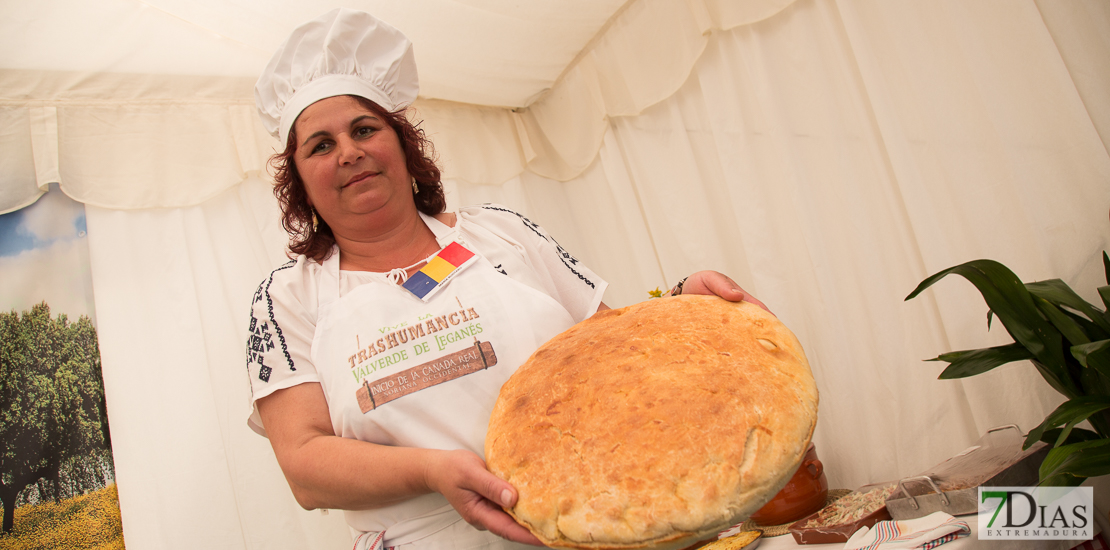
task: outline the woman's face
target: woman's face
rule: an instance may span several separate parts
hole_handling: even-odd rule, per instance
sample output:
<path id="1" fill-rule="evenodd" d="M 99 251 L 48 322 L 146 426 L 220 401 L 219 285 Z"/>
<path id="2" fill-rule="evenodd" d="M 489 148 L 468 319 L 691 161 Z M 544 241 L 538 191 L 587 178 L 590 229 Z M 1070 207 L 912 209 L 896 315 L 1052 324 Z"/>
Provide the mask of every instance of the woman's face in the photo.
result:
<path id="1" fill-rule="evenodd" d="M 318 101 L 305 109 L 294 123 L 297 144 L 293 162 L 304 184 L 310 204 L 335 231 L 358 225 L 358 219 L 391 204 L 400 206 L 412 203 L 411 180 L 398 136 L 385 120 L 350 96 L 335 96 Z"/>

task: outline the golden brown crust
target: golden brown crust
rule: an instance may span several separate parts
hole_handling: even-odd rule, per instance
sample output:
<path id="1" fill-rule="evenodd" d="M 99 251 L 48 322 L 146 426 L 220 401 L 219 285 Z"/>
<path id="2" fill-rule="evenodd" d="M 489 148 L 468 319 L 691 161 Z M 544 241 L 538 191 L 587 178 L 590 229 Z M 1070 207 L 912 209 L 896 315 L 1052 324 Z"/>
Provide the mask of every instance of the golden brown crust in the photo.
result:
<path id="1" fill-rule="evenodd" d="M 621 309 L 601 312 L 548 341 L 504 385 L 492 415 L 485 450 L 489 469 L 518 488 L 518 504 L 508 512 L 549 546 L 604 549 L 635 548 L 678 548 L 723 529 L 756 511 L 786 483 L 803 457 L 817 419 L 817 389 L 801 347 L 793 334 L 774 317 L 751 303 L 731 303 L 715 297 L 681 296 L 648 301 Z"/>
<path id="2" fill-rule="evenodd" d="M 701 550 L 742 550 L 762 536 L 762 531 L 758 530 L 744 531 L 732 536 L 712 542 L 706 545 L 701 547 Z"/>

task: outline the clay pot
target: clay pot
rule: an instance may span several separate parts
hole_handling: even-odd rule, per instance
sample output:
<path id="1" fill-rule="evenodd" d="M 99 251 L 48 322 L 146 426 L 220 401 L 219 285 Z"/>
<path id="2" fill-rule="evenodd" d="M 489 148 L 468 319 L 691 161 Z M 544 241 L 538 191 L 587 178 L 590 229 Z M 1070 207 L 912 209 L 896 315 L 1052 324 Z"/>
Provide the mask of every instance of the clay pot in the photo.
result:
<path id="1" fill-rule="evenodd" d="M 791 523 L 823 508 L 828 495 L 828 484 L 823 469 L 823 465 L 817 457 L 815 446 L 811 442 L 799 467 L 787 484 L 773 499 L 751 516 L 752 520 L 763 526 L 779 525 Z"/>

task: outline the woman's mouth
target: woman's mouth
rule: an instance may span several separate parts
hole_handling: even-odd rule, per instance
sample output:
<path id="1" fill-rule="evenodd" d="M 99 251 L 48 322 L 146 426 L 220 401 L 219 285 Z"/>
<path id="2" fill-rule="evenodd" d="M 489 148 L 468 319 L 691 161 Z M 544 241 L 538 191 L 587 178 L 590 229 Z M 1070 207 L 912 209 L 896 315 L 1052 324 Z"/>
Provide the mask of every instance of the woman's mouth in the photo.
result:
<path id="1" fill-rule="evenodd" d="M 379 174 L 379 172 L 368 171 L 357 174 L 349 179 L 343 186 L 344 188 L 359 182 L 367 180 Z"/>

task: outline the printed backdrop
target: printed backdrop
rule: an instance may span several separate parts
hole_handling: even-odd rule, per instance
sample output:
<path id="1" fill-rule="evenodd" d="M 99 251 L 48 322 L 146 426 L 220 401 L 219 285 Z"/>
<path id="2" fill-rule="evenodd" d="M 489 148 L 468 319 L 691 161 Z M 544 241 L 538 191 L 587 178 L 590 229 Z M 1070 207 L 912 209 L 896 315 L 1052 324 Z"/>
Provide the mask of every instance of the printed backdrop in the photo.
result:
<path id="1" fill-rule="evenodd" d="M 0 546 L 6 549 L 57 548 L 124 549 L 98 347 L 86 232 L 84 205 L 71 200 L 54 186 L 30 207 L 0 216 L 0 344 L 0 499 L 4 508 Z"/>

